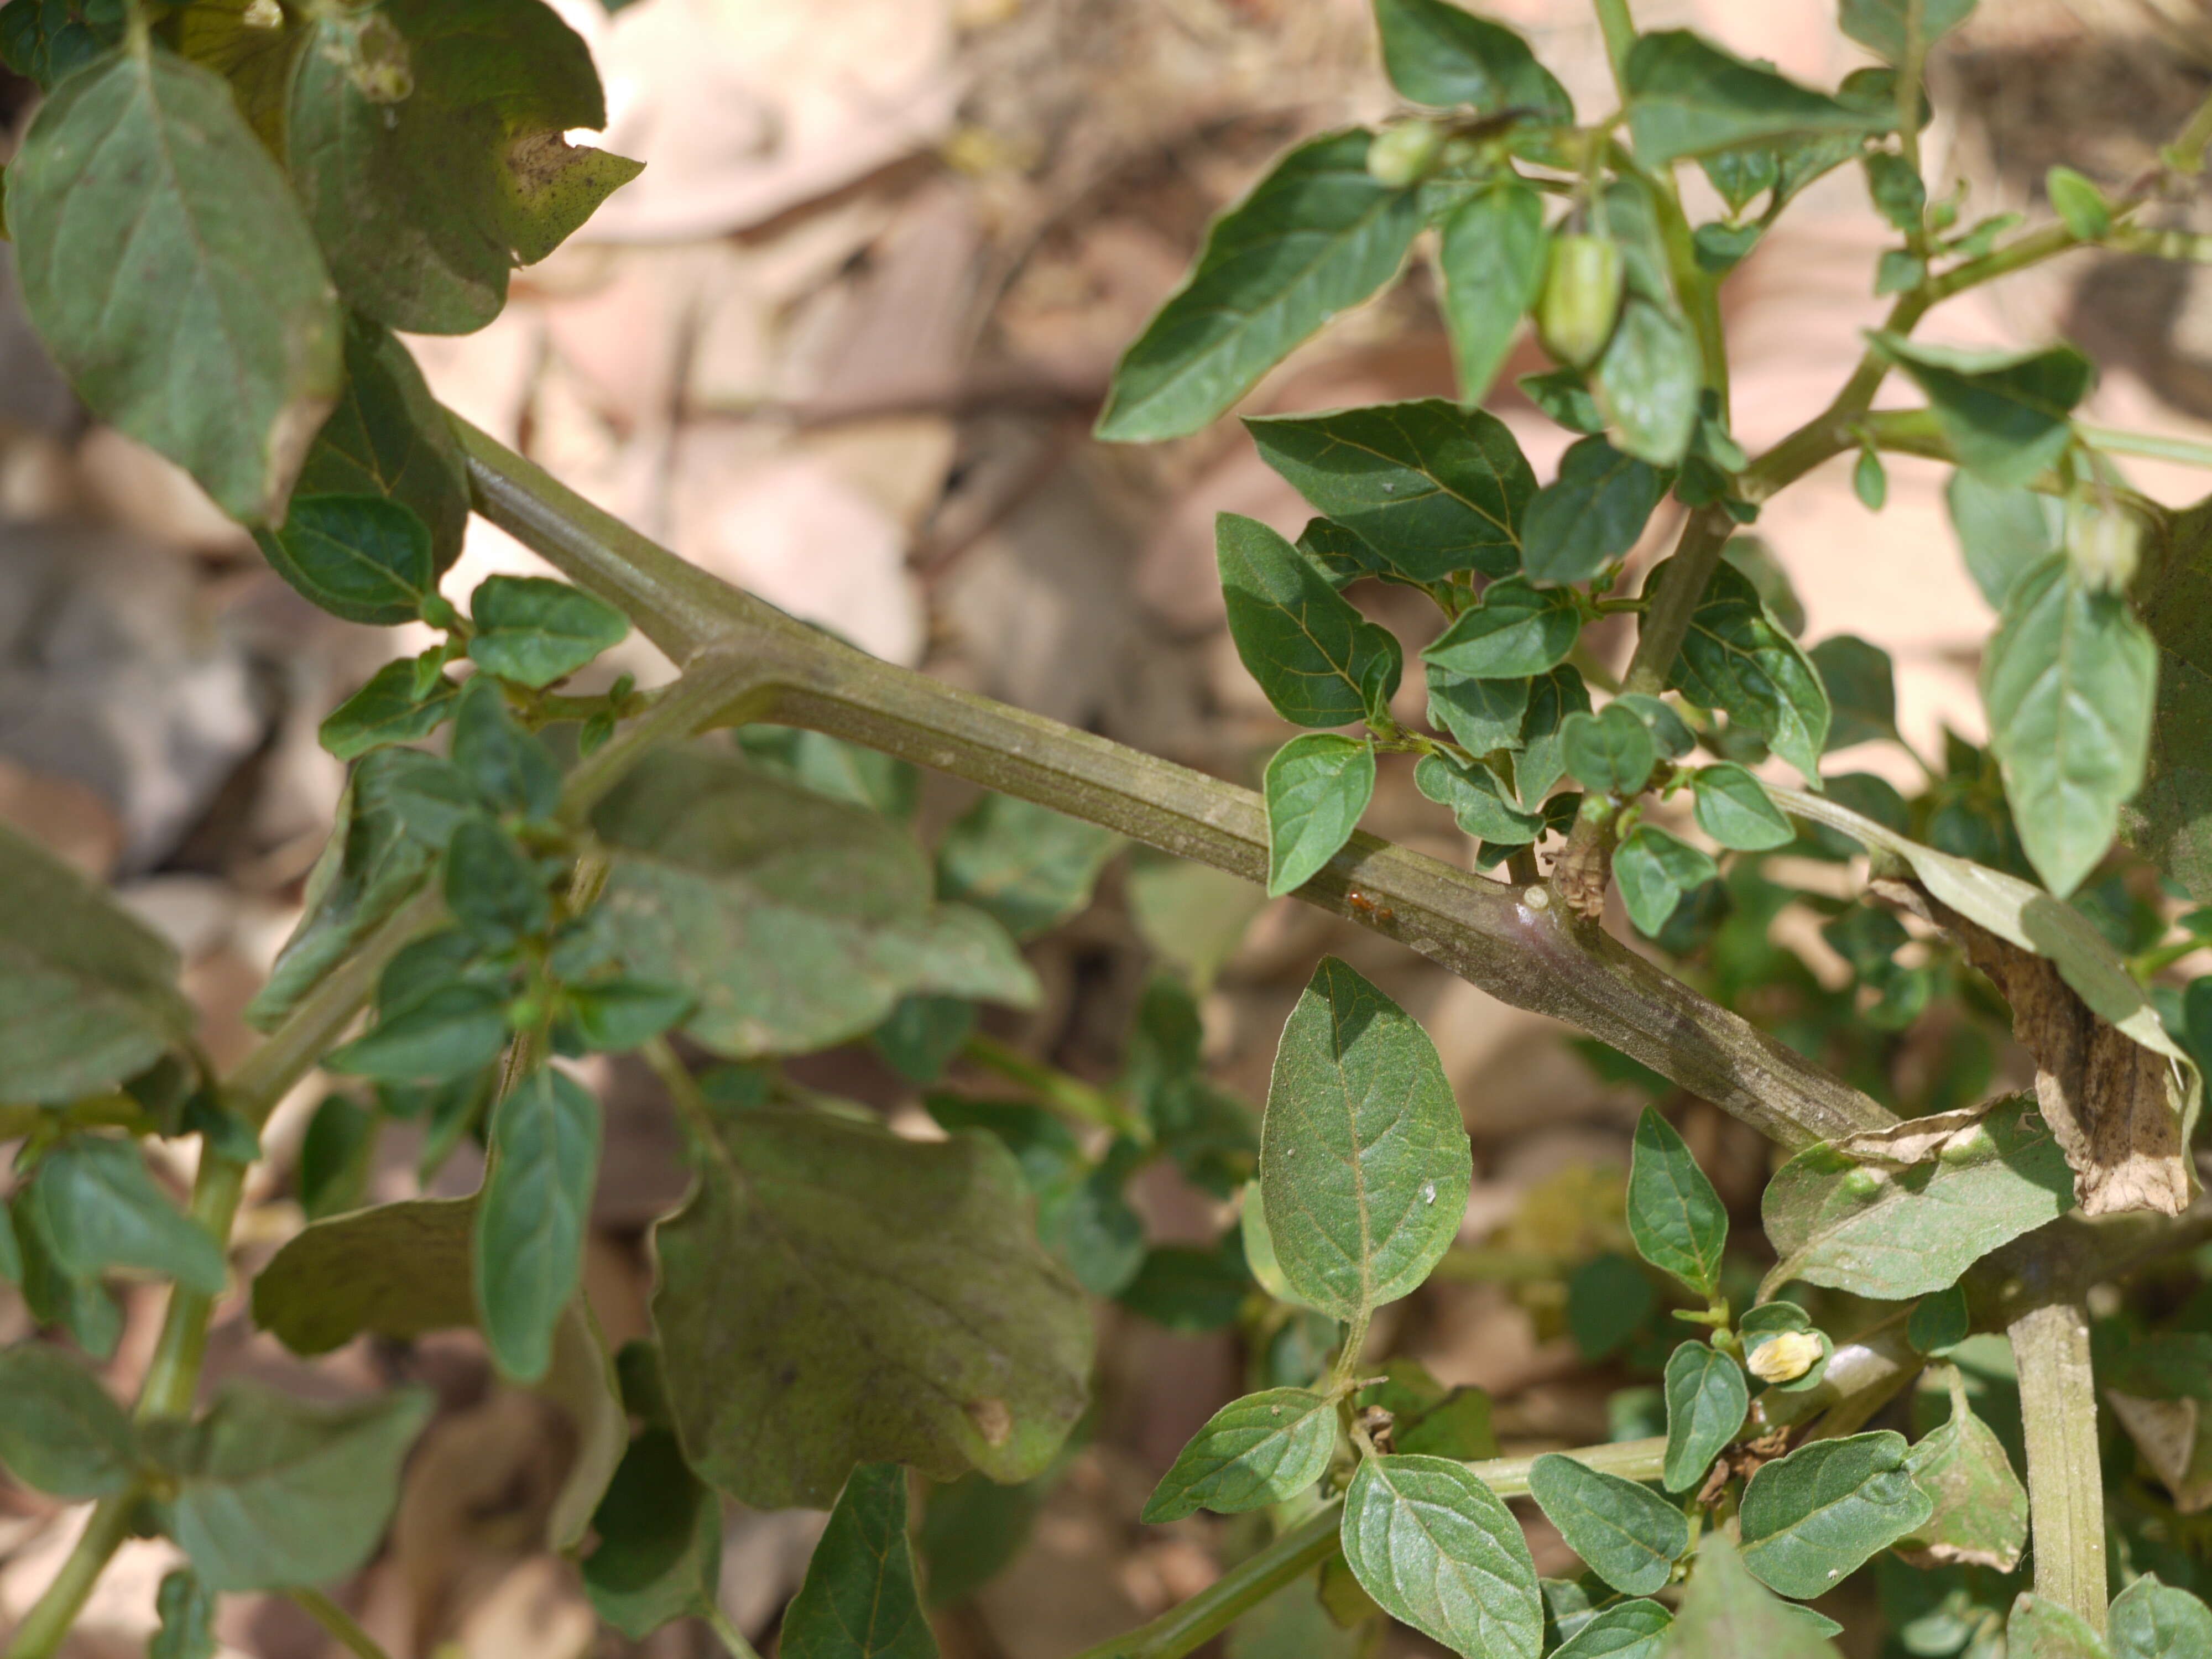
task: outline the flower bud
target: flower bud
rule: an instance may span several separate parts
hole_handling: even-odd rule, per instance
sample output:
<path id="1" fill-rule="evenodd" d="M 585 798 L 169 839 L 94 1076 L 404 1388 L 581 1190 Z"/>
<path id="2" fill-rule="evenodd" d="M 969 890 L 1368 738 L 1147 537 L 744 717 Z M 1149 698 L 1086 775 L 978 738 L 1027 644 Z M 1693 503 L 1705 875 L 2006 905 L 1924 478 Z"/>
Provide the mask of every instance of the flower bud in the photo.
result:
<path id="1" fill-rule="evenodd" d="M 1367 170 L 1376 181 L 1389 187 L 1403 189 L 1419 183 L 1434 169 L 1445 138 L 1440 128 L 1425 120 L 1412 119 L 1390 125 L 1375 137 L 1367 154 Z"/>
<path id="2" fill-rule="evenodd" d="M 1750 1352 L 1746 1363 L 1753 1376 L 1769 1384 L 1787 1383 L 1805 1376 L 1823 1357 L 1822 1338 L 1812 1332 L 1787 1332 L 1771 1338 Z"/>
<path id="3" fill-rule="evenodd" d="M 1620 247 L 1609 239 L 1584 234 L 1562 234 L 1552 239 L 1547 275 L 1536 313 L 1537 326 L 1546 348 L 1559 361 L 1578 369 L 1586 368 L 1601 354 L 1619 317 L 1624 295 L 1625 270 Z"/>
<path id="4" fill-rule="evenodd" d="M 2133 515 L 2119 507 L 2077 497 L 2066 503 L 2065 546 L 2074 568 L 2086 586 L 2097 592 L 2123 591 L 2131 583 L 2139 564 L 2141 527 Z"/>

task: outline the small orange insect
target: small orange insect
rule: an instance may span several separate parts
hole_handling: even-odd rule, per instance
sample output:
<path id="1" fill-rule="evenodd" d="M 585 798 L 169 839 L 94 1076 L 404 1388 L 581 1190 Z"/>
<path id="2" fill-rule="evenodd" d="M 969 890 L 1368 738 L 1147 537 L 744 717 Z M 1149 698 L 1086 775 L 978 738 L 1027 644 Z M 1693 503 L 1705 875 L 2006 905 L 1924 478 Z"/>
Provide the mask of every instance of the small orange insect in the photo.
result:
<path id="1" fill-rule="evenodd" d="M 1376 922 L 1384 922 L 1395 918 L 1395 910 L 1389 907 L 1380 903 L 1357 889 L 1348 890 L 1346 896 L 1348 905 L 1362 917 Z"/>

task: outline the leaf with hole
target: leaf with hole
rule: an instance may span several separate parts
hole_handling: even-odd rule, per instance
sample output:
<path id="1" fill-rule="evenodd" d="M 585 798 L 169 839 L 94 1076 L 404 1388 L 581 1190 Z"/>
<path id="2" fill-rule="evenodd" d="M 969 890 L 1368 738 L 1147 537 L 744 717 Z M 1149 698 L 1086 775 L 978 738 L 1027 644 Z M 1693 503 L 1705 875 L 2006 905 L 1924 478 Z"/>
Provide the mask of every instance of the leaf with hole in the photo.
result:
<path id="1" fill-rule="evenodd" d="M 1363 1461 L 1346 1492 L 1340 1532 L 1344 1556 L 1361 1585 L 1388 1613 L 1469 1659 L 1536 1659 L 1543 1637 L 1543 1609 L 1532 1559 L 1517 1521 L 1490 1488 L 1462 1464 L 1431 1456 L 1385 1455 Z"/>
<path id="2" fill-rule="evenodd" d="M 1267 1226 L 1284 1277 L 1308 1305 L 1346 1319 L 1408 1294 L 1423 1281 L 1457 1232 L 1472 1182 L 1471 1151 L 1461 1115 L 1432 1043 L 1417 1023 L 1345 963 L 1330 957 L 1321 963 L 1283 1030 L 1263 1121 L 1260 1181 Z"/>
<path id="3" fill-rule="evenodd" d="M 1375 754 L 1370 743 L 1332 733 L 1310 733 L 1290 740 L 1270 759 L 1263 781 L 1270 848 L 1267 892 L 1272 898 L 1297 890 L 1324 866 L 1346 842 L 1373 795 L 1376 780 Z"/>
<path id="4" fill-rule="evenodd" d="M 1472 568 L 1493 576 L 1510 574 L 1520 563 L 1518 524 L 1535 489 L 1534 475 L 1509 428 L 1495 416 L 1436 398 L 1316 415 L 1249 418 L 1245 422 L 1261 453 L 1313 507 L 1376 550 L 1394 570 L 1417 582 L 1434 582 Z"/>
<path id="5" fill-rule="evenodd" d="M 1145 1506 L 1141 1518 L 1147 1523 L 1165 1522 L 1204 1509 L 1218 1513 L 1237 1513 L 1289 1500 L 1314 1484 L 1327 1470 L 1337 1441 L 1335 1404 L 1322 1395 L 1297 1389 L 1274 1389 L 1233 1401 L 1213 1415 L 1182 1451 Z"/>
<path id="6" fill-rule="evenodd" d="M 388 0 L 372 10 L 318 13 L 289 91 L 287 154 L 293 182 L 340 289 L 356 309 L 394 328 L 428 334 L 468 333 L 490 321 L 504 306 L 511 270 L 544 258 L 611 193 L 641 171 L 641 163 L 564 142 L 563 132 L 605 126 L 605 103 L 586 43 L 550 9 L 529 0 Z"/>
<path id="7" fill-rule="evenodd" d="M 1115 368 L 1096 434 L 1110 441 L 1149 441 L 1195 432 L 1230 408 L 1269 369 L 1334 314 L 1368 298 L 1396 274 L 1420 224 L 1418 192 L 1382 185 L 1366 170 L 1370 134 L 1356 130 L 1313 139 L 1288 153 L 1245 199 L 1214 221 L 1190 276 L 1124 353 Z"/>
<path id="8" fill-rule="evenodd" d="M 1627 1595 L 1649 1595 L 1669 1583 L 1674 1563 L 1689 1551 L 1688 1521 L 1679 1509 L 1644 1486 L 1584 1465 L 1571 1456 L 1547 1453 L 1529 1467 L 1529 1491 L 1565 1541 L 1605 1583 Z"/>
<path id="9" fill-rule="evenodd" d="M 341 389 L 342 319 L 330 281 L 298 204 L 220 77 L 164 51 L 117 53 L 67 79 L 40 108 L 8 169 L 7 210 L 25 308 L 46 346 L 93 412 L 185 468 L 228 514 L 250 525 L 279 522 L 304 455 Z"/>
<path id="10" fill-rule="evenodd" d="M 998 1480 L 1024 1480 L 1046 1466 L 1084 1407 L 1091 1357 L 1092 1316 L 1080 1289 L 1038 1243 L 1015 1158 L 996 1140 L 972 1133 L 926 1144 L 823 1114 L 765 1109 L 719 1117 L 693 1194 L 655 1233 L 661 1278 L 653 1304 L 672 1399 L 686 1452 L 704 1480 L 756 1508 L 826 1504 L 855 1464 L 896 1458 L 943 1480 L 977 1468 Z"/>
<path id="11" fill-rule="evenodd" d="M 1667 1437 L 1662 1483 L 1668 1492 L 1683 1492 L 1702 1482 L 1714 1459 L 1736 1437 L 1749 1410 L 1749 1391 L 1742 1370 L 1735 1360 L 1698 1340 L 1679 1345 L 1665 1365 L 1663 1384 L 1667 1420 Z"/>
<path id="12" fill-rule="evenodd" d="M 1761 1466 L 1745 1487 L 1739 1514 L 1743 1566 L 1780 1595 L 1802 1600 L 1825 1594 L 1880 1551 L 1926 1523 L 1934 1510 L 1931 1500 L 1915 1483 L 1906 1462 L 1906 1444 L 1899 1434 L 1881 1431 L 1808 1443 L 1782 1458 Z"/>

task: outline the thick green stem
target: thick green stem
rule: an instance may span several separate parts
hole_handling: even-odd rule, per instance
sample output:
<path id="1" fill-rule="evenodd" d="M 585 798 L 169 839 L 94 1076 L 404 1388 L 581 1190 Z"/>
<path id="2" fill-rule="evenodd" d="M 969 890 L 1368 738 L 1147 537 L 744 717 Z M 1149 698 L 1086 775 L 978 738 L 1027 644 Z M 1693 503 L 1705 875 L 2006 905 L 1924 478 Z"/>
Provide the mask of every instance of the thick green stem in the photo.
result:
<path id="1" fill-rule="evenodd" d="M 1340 1547 L 1341 1504 L 1334 1502 L 1256 1554 L 1243 1561 L 1202 1592 L 1145 1626 L 1082 1651 L 1075 1659 L 1177 1659 L 1213 1638 L 1239 1617 L 1336 1554 Z M 1565 1454 L 1592 1468 L 1632 1480 L 1655 1480 L 1661 1474 L 1664 1459 L 1663 1437 L 1575 1449 Z M 1533 1457 L 1478 1462 L 1467 1466 L 1502 1498 L 1527 1495 Z"/>
<path id="2" fill-rule="evenodd" d="M 2008 1331 L 2017 1370 L 2026 1446 L 2036 1595 L 2070 1609 L 2100 1633 L 2105 1628 L 2106 1607 L 2106 1530 L 2098 1437 L 2098 1408 L 2086 1308 L 2076 1297 L 2061 1297 L 2033 1305 L 2014 1319 Z"/>
<path id="3" fill-rule="evenodd" d="M 481 510 L 584 586 L 634 611 L 639 626 L 679 663 L 715 647 L 751 666 L 757 683 L 732 703 L 729 719 L 769 719 L 838 736 L 1120 831 L 1164 850 L 1263 883 L 1268 862 L 1264 805 L 1255 793 L 870 657 L 708 576 L 604 514 L 495 441 L 459 422 Z M 1877 1103 L 1607 938 L 1579 938 L 1541 889 L 1512 889 L 1360 833 L 1297 896 L 1394 937 L 1506 1002 L 1573 1024 L 1793 1147 L 1893 1121 Z M 1370 903 L 1348 902 L 1356 888 Z"/>

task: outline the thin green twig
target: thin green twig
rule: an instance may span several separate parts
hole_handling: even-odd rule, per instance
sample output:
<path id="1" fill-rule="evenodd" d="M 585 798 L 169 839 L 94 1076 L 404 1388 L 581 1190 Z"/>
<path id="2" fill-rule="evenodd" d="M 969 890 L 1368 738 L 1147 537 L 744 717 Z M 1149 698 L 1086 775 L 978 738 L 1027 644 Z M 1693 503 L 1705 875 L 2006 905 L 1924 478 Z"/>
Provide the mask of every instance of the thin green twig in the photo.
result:
<path id="1" fill-rule="evenodd" d="M 343 1608 L 322 1591 L 311 1588 L 289 1590 L 287 1595 L 343 1647 L 359 1659 L 390 1659 L 387 1654 Z"/>

